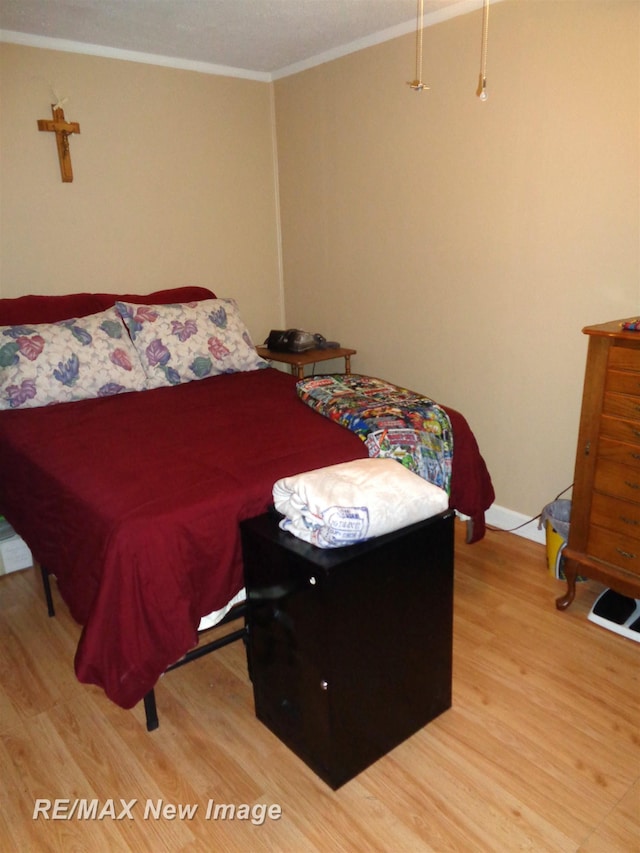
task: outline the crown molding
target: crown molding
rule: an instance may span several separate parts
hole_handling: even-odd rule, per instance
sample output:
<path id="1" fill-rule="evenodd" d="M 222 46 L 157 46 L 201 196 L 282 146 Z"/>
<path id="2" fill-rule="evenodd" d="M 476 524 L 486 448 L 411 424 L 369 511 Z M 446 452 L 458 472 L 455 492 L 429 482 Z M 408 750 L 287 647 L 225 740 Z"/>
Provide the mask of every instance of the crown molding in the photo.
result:
<path id="1" fill-rule="evenodd" d="M 0 42 L 10 43 L 32 47 L 94 56 L 173 68 L 207 74 L 254 80 L 262 82 L 272 82 L 271 73 L 253 71 L 246 69 L 225 66 L 199 61 L 119 49 L 98 45 L 4 30 L 0 30 Z"/>
<path id="2" fill-rule="evenodd" d="M 207 74 L 245 79 L 261 82 L 272 82 L 390 40 L 415 32 L 417 22 L 414 18 L 405 23 L 386 29 L 301 61 L 271 72 L 262 72 L 175 57 L 170 57 L 79 42 L 0 29 L 0 42 L 120 60 L 161 66 Z M 482 8 L 484 0 L 461 0 L 459 2 L 424 16 L 424 28 L 428 27 Z M 492 6 L 505 0 L 491 0 Z"/>

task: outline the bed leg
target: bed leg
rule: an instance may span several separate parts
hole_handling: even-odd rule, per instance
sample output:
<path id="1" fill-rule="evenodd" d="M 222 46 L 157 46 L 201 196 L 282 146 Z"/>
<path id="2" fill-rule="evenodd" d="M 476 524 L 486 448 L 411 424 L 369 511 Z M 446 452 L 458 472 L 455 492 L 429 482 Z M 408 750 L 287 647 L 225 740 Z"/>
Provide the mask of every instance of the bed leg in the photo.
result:
<path id="1" fill-rule="evenodd" d="M 52 596 L 49 575 L 47 570 L 44 566 L 40 565 L 40 570 L 43 583 L 44 592 L 47 605 L 47 609 L 49 617 L 53 617 L 55 613 Z"/>
<path id="2" fill-rule="evenodd" d="M 153 731 L 159 727 L 154 689 L 152 688 L 144 697 L 143 701 L 145 710 L 147 731 Z"/>
<path id="3" fill-rule="evenodd" d="M 253 673 L 251 653 L 250 645 L 249 640 L 249 627 L 247 617 L 245 617 L 245 631 L 243 637 L 242 637 L 246 655 L 248 676 L 250 681 L 253 682 Z"/>
<path id="4" fill-rule="evenodd" d="M 474 534 L 474 529 L 473 518 L 469 517 L 466 522 L 466 544 L 473 542 Z"/>

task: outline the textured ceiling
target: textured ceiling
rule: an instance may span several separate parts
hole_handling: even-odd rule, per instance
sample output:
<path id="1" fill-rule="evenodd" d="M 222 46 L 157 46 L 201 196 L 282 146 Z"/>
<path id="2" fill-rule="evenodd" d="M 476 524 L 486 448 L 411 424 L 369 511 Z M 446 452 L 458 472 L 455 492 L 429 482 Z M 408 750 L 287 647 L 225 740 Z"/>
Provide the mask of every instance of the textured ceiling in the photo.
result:
<path id="1" fill-rule="evenodd" d="M 0 28 L 4 40 L 16 40 L 16 34 L 27 34 L 32 37 L 55 39 L 106 50 L 133 52 L 271 75 L 283 69 L 333 53 L 348 52 L 347 48 L 364 40 L 373 43 L 411 30 L 416 21 L 417 0 L 0 0 Z M 425 23 L 482 6 L 482 0 L 424 0 Z"/>

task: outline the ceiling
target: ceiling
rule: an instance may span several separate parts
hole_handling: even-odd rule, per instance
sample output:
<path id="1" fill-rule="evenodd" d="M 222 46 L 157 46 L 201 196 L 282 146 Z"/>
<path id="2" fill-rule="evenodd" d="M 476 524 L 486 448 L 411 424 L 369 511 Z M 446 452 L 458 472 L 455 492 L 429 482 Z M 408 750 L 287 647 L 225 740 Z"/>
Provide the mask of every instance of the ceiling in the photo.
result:
<path id="1" fill-rule="evenodd" d="M 212 71 L 242 72 L 242 76 L 270 79 L 287 71 L 293 71 L 411 31 L 416 27 L 417 0 L 0 0 L 0 39 L 7 41 L 130 58 L 164 58 L 176 64 L 210 66 Z M 480 7 L 483 0 L 424 0 L 425 25 Z"/>

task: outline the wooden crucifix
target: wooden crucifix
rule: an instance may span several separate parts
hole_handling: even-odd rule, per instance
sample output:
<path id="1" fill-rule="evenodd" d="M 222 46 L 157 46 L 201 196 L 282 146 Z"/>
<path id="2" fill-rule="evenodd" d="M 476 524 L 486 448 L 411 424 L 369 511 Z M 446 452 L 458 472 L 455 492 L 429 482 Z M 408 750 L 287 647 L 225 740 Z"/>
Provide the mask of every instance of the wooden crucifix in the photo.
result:
<path id="1" fill-rule="evenodd" d="M 37 121 L 39 131 L 47 131 L 55 133 L 62 180 L 64 182 L 73 182 L 73 176 L 69 144 L 69 136 L 74 133 L 80 133 L 80 125 L 76 122 L 67 122 L 64 116 L 64 112 L 62 108 L 52 104 L 52 109 L 53 119 L 45 119 Z"/>

